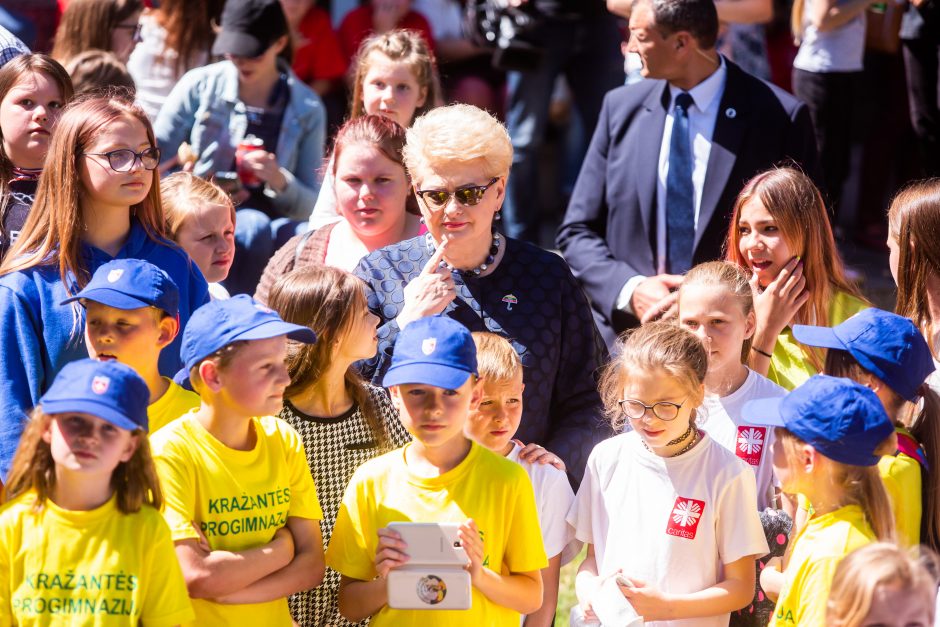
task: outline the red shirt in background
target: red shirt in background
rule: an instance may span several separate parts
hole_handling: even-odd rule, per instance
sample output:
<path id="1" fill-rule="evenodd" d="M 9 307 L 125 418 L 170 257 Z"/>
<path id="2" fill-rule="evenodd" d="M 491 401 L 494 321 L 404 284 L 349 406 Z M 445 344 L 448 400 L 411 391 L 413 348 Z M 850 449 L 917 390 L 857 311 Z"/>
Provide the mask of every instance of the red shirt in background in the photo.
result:
<path id="1" fill-rule="evenodd" d="M 362 41 L 369 36 L 373 34 L 372 7 L 368 5 L 350 11 L 343 20 L 339 29 L 339 37 L 344 52 L 349 60 L 354 57 Z M 431 28 L 426 18 L 418 12 L 411 10 L 402 18 L 396 26 L 397 28 L 417 31 L 425 40 L 433 53 L 434 46 Z"/>
<path id="2" fill-rule="evenodd" d="M 305 14 L 298 27 L 301 40 L 294 54 L 293 71 L 303 81 L 309 84 L 316 80 L 334 80 L 342 78 L 347 68 L 347 60 L 339 39 L 331 24 L 329 14 L 325 9 L 314 6 Z"/>

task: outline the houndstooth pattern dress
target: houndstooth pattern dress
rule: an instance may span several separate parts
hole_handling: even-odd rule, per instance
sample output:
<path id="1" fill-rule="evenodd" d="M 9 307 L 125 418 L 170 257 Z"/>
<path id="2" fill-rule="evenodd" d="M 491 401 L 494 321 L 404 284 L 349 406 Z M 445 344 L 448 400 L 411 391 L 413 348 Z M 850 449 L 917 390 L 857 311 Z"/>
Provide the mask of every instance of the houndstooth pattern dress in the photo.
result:
<path id="1" fill-rule="evenodd" d="M 385 447 L 379 448 L 358 404 L 339 417 L 325 418 L 310 416 L 299 411 L 287 401 L 279 416 L 296 429 L 302 439 L 324 517 L 321 523 L 324 549 L 328 546 L 338 511 L 346 488 L 355 470 L 363 463 L 377 456 L 407 443 L 411 438 L 403 426 L 384 389 L 368 385 L 368 391 L 384 427 L 387 443 Z M 327 568 L 323 583 L 315 589 L 301 592 L 288 597 L 292 618 L 302 627 L 353 626 L 338 613 L 339 573 Z M 367 620 L 354 625 L 368 625 Z"/>

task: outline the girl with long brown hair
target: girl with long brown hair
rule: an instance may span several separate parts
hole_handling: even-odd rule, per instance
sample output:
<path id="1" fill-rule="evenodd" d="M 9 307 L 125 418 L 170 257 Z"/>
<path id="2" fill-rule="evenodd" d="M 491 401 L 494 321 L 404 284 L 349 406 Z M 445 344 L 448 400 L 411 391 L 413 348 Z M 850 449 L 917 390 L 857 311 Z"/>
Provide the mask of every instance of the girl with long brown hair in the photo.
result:
<path id="1" fill-rule="evenodd" d="M 826 600 L 836 566 L 847 553 L 876 540 L 894 541 L 895 529 L 890 500 L 879 475 L 877 465 L 881 457 L 894 451 L 897 444 L 893 426 L 874 391 L 848 379 L 816 375 L 783 398 L 752 400 L 743 407 L 743 417 L 751 423 L 775 428 L 773 464 L 782 492 L 789 494 L 798 494 L 806 498 L 811 509 L 811 517 L 791 542 L 792 552 L 783 574 L 783 582 L 775 610 L 775 625 L 825 625 Z M 761 581 L 780 573 L 775 566 L 768 566 L 761 572 Z"/>
<path id="2" fill-rule="evenodd" d="M 127 62 L 127 68 L 136 83 L 136 99 L 151 120 L 155 120 L 163 103 L 173 87 L 186 72 L 209 62 L 209 54 L 214 40 L 213 19 L 218 20 L 222 4 L 221 0 L 163 0 L 156 9 L 146 10 L 140 19 L 140 40 Z"/>
<path id="3" fill-rule="evenodd" d="M 55 124 L 63 108 L 73 94 L 72 82 L 64 68 L 50 57 L 40 54 L 25 54 L 15 58 L 0 69 L 0 261 L 22 228 L 32 204 Z"/>
<path id="4" fill-rule="evenodd" d="M 792 389 L 822 369 L 824 357 L 820 352 L 803 347 L 793 339 L 791 328 L 792 324 L 836 325 L 869 305 L 857 288 L 848 280 L 837 248 L 821 194 L 808 176 L 793 168 L 785 167 L 770 170 L 756 176 L 746 184 L 736 200 L 726 243 L 726 259 L 750 271 L 756 321 L 749 362 L 751 368 L 787 389 Z"/>
<path id="5" fill-rule="evenodd" d="M 348 482 L 357 467 L 376 456 L 404 445 L 410 438 L 384 390 L 365 383 L 352 366 L 357 360 L 370 358 L 375 354 L 377 318 L 368 310 L 364 284 L 354 276 L 328 265 L 296 269 L 274 283 L 268 299 L 269 304 L 285 321 L 310 327 L 317 333 L 317 343 L 299 346 L 289 354 L 287 365 L 291 380 L 280 416 L 297 430 L 303 441 L 323 512 L 321 524 L 324 546 L 328 546 L 339 507 Z M 339 574 L 328 567 L 322 586 L 296 594 L 289 598 L 293 618 L 301 626 L 342 623 L 338 608 Z"/>
<path id="6" fill-rule="evenodd" d="M 25 411 L 34 406 L 57 372 L 68 362 L 88 356 L 82 338 L 85 311 L 78 305 L 61 305 L 62 301 L 80 290 L 99 266 L 114 258 L 131 257 L 146 260 L 166 271 L 180 289 L 180 326 L 183 330 L 192 312 L 207 300 L 207 284 L 198 269 L 178 246 L 168 241 L 160 201 L 158 172 L 159 152 L 147 117 L 138 107 L 119 99 L 102 96 L 77 100 L 64 110 L 52 139 L 33 208 L 17 241 L 0 265 L 0 340 L 4 353 L 0 363 L 0 476 L 5 476 L 25 422 Z M 179 337 L 160 356 L 160 372 L 171 377 L 179 368 Z"/>
<path id="7" fill-rule="evenodd" d="M 109 614 L 113 625 L 181 624 L 195 618 L 168 529 L 159 512 L 164 500 L 147 439 L 149 390 L 145 382 L 126 364 L 85 359 L 69 364 L 59 374 L 34 411 L 15 456 L 0 515 L 0 618 L 6 624 L 32 624 L 51 614 L 64 623 L 85 623 L 90 614 Z"/>
<path id="8" fill-rule="evenodd" d="M 940 239 L 940 178 L 913 183 L 898 194 L 893 201 L 888 213 L 889 236 L 887 242 L 890 252 L 889 263 L 892 274 L 898 286 L 896 313 L 912 319 L 927 339 L 935 359 L 940 354 L 940 327 L 935 322 L 940 319 L 940 249 L 936 244 Z"/>
<path id="9" fill-rule="evenodd" d="M 63 65 L 67 65 L 73 57 L 86 50 L 95 49 L 113 52 L 122 63 L 126 63 L 139 39 L 139 19 L 144 8 L 143 0 L 71 0 L 63 13 L 56 33 L 51 56 Z"/>

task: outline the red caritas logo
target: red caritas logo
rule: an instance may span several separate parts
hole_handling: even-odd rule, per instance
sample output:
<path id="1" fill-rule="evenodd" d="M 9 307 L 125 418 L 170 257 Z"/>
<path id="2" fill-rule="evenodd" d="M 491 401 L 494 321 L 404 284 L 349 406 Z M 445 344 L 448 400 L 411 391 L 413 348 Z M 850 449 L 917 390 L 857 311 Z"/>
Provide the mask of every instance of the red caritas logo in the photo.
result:
<path id="1" fill-rule="evenodd" d="M 679 496 L 676 500 L 671 512 L 666 531 L 668 535 L 676 536 L 688 539 L 694 539 L 700 519 L 703 514 L 706 505 L 704 501 Z"/>
<path id="2" fill-rule="evenodd" d="M 766 427 L 746 426 L 739 426 L 736 442 L 735 452 L 737 456 L 753 466 L 759 466 L 766 442 Z"/>

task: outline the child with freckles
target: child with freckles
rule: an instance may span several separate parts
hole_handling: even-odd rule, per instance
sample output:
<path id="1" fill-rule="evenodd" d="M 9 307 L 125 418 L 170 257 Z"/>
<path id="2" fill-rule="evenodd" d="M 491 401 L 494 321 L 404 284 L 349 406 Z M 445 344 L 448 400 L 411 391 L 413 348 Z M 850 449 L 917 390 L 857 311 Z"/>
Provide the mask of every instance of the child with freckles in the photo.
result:
<path id="1" fill-rule="evenodd" d="M 529 627 L 546 627 L 553 625 L 558 593 L 560 568 L 579 552 L 582 544 L 574 537 L 574 530 L 564 519 L 575 497 L 563 467 L 552 465 L 558 458 L 544 449 L 539 457 L 533 458 L 524 453 L 525 448 L 513 439 L 522 418 L 524 385 L 521 358 L 507 339 L 489 332 L 473 332 L 472 336 L 477 349 L 477 359 L 482 388 L 482 399 L 477 409 L 471 410 L 465 430 L 467 437 L 494 452 L 521 465 L 526 471 L 533 485 L 543 541 L 549 561 L 549 567 L 542 569 L 543 601 L 539 610 L 524 617 L 523 624 Z"/>
<path id="2" fill-rule="evenodd" d="M 482 389 L 477 372 L 476 349 L 469 331 L 459 323 L 446 317 L 425 317 L 412 322 L 397 336 L 391 365 L 383 379 L 402 422 L 415 440 L 403 447 L 368 461 L 357 469 L 346 490 L 327 552 L 327 564 L 342 575 L 339 593 L 339 612 L 353 623 L 371 616 L 372 627 L 443 625 L 450 627 L 518 627 L 522 615 L 537 611 L 542 605 L 542 571 L 548 564 L 542 543 L 532 486 L 523 468 L 465 437 L 468 415 L 480 404 Z M 387 574 L 408 562 L 408 545 L 388 525 L 395 522 L 459 522 L 459 539 L 468 556 L 472 595 L 470 610 L 398 610 L 388 607 Z"/>

